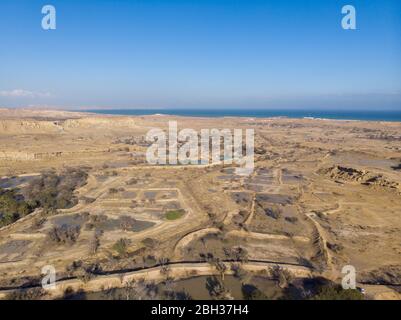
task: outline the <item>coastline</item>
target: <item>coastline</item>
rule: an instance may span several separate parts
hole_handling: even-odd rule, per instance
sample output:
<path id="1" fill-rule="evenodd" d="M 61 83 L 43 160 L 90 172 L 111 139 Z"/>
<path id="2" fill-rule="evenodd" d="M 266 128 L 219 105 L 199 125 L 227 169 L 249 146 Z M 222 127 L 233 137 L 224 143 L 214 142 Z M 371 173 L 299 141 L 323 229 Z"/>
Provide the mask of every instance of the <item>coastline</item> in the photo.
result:
<path id="1" fill-rule="evenodd" d="M 91 110 L 81 110 L 76 112 L 81 112 L 104 115 L 133 116 L 152 116 L 169 117 L 174 116 L 198 118 L 245 118 L 268 119 L 287 119 L 337 121 L 361 121 L 384 122 L 401 122 L 401 111 L 395 110 L 373 111 L 329 111 L 307 110 L 251 110 L 221 109 L 211 110 L 189 109 L 167 109 L 163 110 L 125 109 L 95 109 Z M 76 110 L 67 110 L 74 112 Z"/>
<path id="2" fill-rule="evenodd" d="M 351 116 L 347 117 L 347 115 L 339 113 L 336 117 L 326 117 L 317 111 L 315 115 L 305 115 L 299 113 L 315 112 L 313 111 L 298 111 L 293 114 L 293 110 L 283 110 L 280 115 L 272 114 L 278 111 L 264 110 L 257 110 L 258 114 L 253 113 L 254 110 L 237 112 L 239 110 L 233 110 L 238 114 L 232 114 L 232 110 L 195 110 L 190 109 L 186 110 L 170 109 L 160 110 L 148 109 L 150 110 L 138 109 L 85 109 L 80 110 L 76 109 L 38 108 L 14 108 L 0 107 L 0 120 L 24 118 L 30 118 L 34 119 L 43 118 L 64 118 L 97 117 L 148 117 L 169 118 L 174 117 L 198 119 L 228 119 L 245 121 L 254 120 L 287 120 L 310 121 L 324 121 L 353 122 L 357 123 L 361 122 L 397 124 L 401 124 L 401 110 L 386 110 L 382 112 L 375 111 L 370 117 L 357 116 L 367 114 L 361 111 L 353 111 Z"/>

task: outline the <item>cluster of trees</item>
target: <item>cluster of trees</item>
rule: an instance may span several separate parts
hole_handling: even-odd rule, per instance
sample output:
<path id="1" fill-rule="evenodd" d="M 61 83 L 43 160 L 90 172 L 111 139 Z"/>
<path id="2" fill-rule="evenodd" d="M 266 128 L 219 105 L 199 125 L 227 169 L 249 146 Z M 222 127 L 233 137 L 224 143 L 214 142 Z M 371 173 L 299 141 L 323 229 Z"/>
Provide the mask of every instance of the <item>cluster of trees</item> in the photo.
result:
<path id="1" fill-rule="evenodd" d="M 268 269 L 269 273 L 273 280 L 277 282 L 278 287 L 283 288 L 287 287 L 291 282 L 293 278 L 292 274 L 286 269 L 285 269 L 278 265 L 271 267 Z"/>
<path id="2" fill-rule="evenodd" d="M 192 297 L 185 289 L 179 290 L 176 289 L 174 279 L 170 277 L 166 277 L 168 278 L 162 282 L 160 288 L 161 286 L 161 298 L 167 300 L 192 300 Z"/>
<path id="3" fill-rule="evenodd" d="M 340 285 L 327 285 L 322 287 L 321 287 L 316 295 L 315 295 L 310 299 L 315 300 L 362 300 L 364 299 L 364 295 L 359 291 L 355 289 L 346 289 L 348 290 L 343 289 Z"/>
<path id="4" fill-rule="evenodd" d="M 27 215 L 33 211 L 34 207 L 25 201 L 22 196 L 17 194 L 16 190 L 6 190 L 0 189 L 0 227 L 2 227 L 10 224 Z"/>
<path id="5" fill-rule="evenodd" d="M 154 300 L 158 298 L 158 289 L 157 285 L 153 282 L 148 282 L 143 279 L 139 279 L 141 280 L 128 282 L 125 287 L 123 293 L 123 297 L 119 297 L 126 300 Z"/>
<path id="6" fill-rule="evenodd" d="M 64 225 L 53 227 L 48 234 L 48 239 L 49 237 L 50 241 L 58 244 L 67 244 L 71 245 L 75 243 L 79 236 L 80 232 L 80 226 L 63 224 Z"/>
<path id="7" fill-rule="evenodd" d="M 68 276 L 72 276 L 74 275 L 81 280 L 85 282 L 87 282 L 97 275 L 101 274 L 102 272 L 102 268 L 100 264 L 98 263 L 86 263 L 81 260 L 76 260 L 66 267 L 66 272 Z"/>
<path id="8" fill-rule="evenodd" d="M 191 296 L 185 291 L 177 290 L 174 287 L 174 281 L 172 278 L 168 278 L 159 285 L 152 281 L 147 281 L 144 279 L 133 280 L 126 283 L 125 287 L 121 290 L 112 289 L 105 293 L 108 297 L 108 298 L 120 300 L 192 300 Z"/>
<path id="9" fill-rule="evenodd" d="M 87 179 L 87 173 L 81 169 L 68 168 L 59 174 L 53 171 L 47 172 L 29 182 L 27 186 L 21 190 L 17 189 L 0 189 L 0 227 L 8 225 L 31 213 L 38 208 L 42 208 L 47 212 L 54 212 L 58 209 L 70 208 L 76 204 L 78 200 L 74 195 L 74 190 L 84 185 Z"/>
<path id="10" fill-rule="evenodd" d="M 289 284 L 284 290 L 283 296 L 279 299 L 286 300 L 364 300 L 365 296 L 357 289 L 343 289 L 341 285 L 323 277 L 314 277 L 312 278 L 299 279 Z"/>
<path id="11" fill-rule="evenodd" d="M 47 208 L 64 209 L 74 206 L 79 201 L 74 195 L 74 190 L 86 184 L 87 174 L 83 169 L 68 168 L 59 174 L 53 171 L 51 171 L 44 173 L 38 178 L 31 181 L 24 191 L 25 197 L 37 207 Z"/>
<path id="12" fill-rule="evenodd" d="M 241 246 L 234 246 L 236 247 L 227 248 L 223 248 L 224 253 L 226 257 L 226 259 L 233 260 L 240 262 L 245 263 L 248 261 L 248 253 L 247 249 Z"/>

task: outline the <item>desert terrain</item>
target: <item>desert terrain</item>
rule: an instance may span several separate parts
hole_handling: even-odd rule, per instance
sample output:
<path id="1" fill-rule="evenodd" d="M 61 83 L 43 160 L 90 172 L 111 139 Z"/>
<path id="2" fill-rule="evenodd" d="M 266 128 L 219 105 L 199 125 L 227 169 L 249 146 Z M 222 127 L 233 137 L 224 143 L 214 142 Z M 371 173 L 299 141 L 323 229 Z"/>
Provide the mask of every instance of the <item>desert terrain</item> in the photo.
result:
<path id="1" fill-rule="evenodd" d="M 61 298 L 72 292 L 102 292 L 140 282 L 190 281 L 194 278 L 212 276 L 216 279 L 244 274 L 248 277 L 263 277 L 281 282 L 286 276 L 274 274 L 274 270 L 298 279 L 321 277 L 340 284 L 344 265 L 353 265 L 357 272 L 357 286 L 365 289 L 366 297 L 376 299 L 401 299 L 401 123 L 277 118 L 196 118 L 161 115 L 143 116 L 112 116 L 78 112 L 0 109 L 0 297 L 40 286 L 42 267 L 52 265 L 57 272 L 58 288 L 45 294 L 47 298 Z M 149 144 L 144 137 L 151 128 L 167 129 L 168 121 L 177 121 L 179 128 L 255 129 L 255 169 L 250 176 L 235 175 L 234 165 L 151 165 L 146 162 L 145 153 Z M 144 298 L 156 297 L 154 292 Z"/>

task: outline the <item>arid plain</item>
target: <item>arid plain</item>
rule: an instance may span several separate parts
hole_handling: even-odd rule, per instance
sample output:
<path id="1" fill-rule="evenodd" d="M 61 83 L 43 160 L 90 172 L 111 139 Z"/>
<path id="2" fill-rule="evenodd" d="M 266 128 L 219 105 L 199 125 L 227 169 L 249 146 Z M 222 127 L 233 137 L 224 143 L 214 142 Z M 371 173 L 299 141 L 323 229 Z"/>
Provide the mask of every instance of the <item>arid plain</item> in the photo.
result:
<path id="1" fill-rule="evenodd" d="M 131 281 L 150 281 L 161 282 L 168 278 L 175 280 L 214 275 L 238 275 L 240 270 L 249 275 L 267 277 L 273 268 L 281 268 L 296 278 L 323 277 L 340 284 L 344 265 L 353 265 L 357 272 L 357 286 L 364 288 L 368 298 L 385 299 L 400 299 L 401 269 L 401 123 L 273 118 L 196 118 L 159 115 L 147 116 L 111 116 L 77 112 L 0 109 L 0 205 L 0 217 L 3 221 L 0 230 L 0 295 L 4 297 L 24 288 L 31 288 L 40 285 L 42 267 L 50 265 L 57 271 L 58 287 L 48 292 L 46 297 L 59 298 L 70 292 L 95 292 L 124 287 Z M 147 164 L 145 154 L 148 144 L 143 137 L 152 128 L 166 129 L 170 120 L 177 121 L 179 128 L 255 129 L 255 171 L 249 176 L 237 176 L 232 165 L 216 165 L 160 166 Z"/>

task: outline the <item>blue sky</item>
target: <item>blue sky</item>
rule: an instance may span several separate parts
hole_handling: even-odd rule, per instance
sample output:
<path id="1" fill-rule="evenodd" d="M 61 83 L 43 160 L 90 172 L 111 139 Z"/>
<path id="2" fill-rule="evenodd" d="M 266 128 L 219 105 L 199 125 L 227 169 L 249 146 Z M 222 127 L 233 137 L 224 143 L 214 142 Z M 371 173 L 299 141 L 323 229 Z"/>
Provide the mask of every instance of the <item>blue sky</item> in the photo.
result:
<path id="1" fill-rule="evenodd" d="M 186 0 L 101 1 L 53 0 L 0 0 L 0 106 L 47 106 L 69 108 L 313 108 L 340 109 L 401 109 L 401 0 L 350 0 L 346 1 L 298 0 L 263 1 L 249 0 Z M 47 4 L 55 5 L 57 12 L 57 31 L 44 31 L 41 27 L 41 7 Z M 342 30 L 341 25 L 341 7 L 347 4 L 355 5 L 357 15 L 357 30 Z"/>

